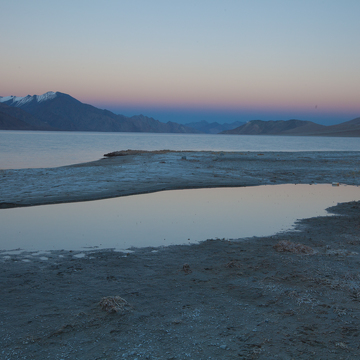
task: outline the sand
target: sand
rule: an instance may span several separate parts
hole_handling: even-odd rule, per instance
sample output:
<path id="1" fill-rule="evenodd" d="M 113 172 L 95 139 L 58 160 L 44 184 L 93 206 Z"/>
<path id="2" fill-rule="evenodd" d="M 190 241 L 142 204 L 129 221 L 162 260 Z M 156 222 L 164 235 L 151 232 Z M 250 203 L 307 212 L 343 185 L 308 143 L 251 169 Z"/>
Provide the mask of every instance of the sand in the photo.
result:
<path id="1" fill-rule="evenodd" d="M 360 357 L 360 273 L 360 203 L 338 204 L 329 210 L 338 215 L 301 220 L 294 230 L 269 237 L 231 240 L 210 240 L 194 245 L 134 249 L 127 253 L 103 250 L 85 252 L 57 251 L 42 253 L 0 252 L 0 283 L 2 295 L 0 309 L 0 359 L 356 359 Z M 101 178 L 100 173 L 113 173 L 111 167 L 124 166 L 130 174 L 132 161 L 148 163 L 148 170 L 138 175 L 141 190 L 136 190 L 137 182 L 133 183 L 133 192 L 145 192 L 146 181 L 142 177 L 147 175 L 154 180 L 158 175 L 165 181 L 161 186 L 171 186 L 170 171 L 155 174 L 158 167 L 170 162 L 186 169 L 184 179 L 175 179 L 176 186 L 189 182 L 189 187 L 196 187 L 190 169 L 197 164 L 207 186 L 233 184 L 238 175 L 238 186 L 263 181 L 290 182 L 296 178 L 300 182 L 339 182 L 357 184 L 359 154 L 323 153 L 252 154 L 169 153 L 165 154 L 147 154 L 114 158 L 67 168 L 41 170 L 45 179 L 73 168 L 77 172 L 101 169 L 93 178 Z M 7 204 L 28 205 L 24 194 L 4 194 Z M 37 196 L 30 190 L 31 204 L 42 199 L 48 179 L 37 185 Z M 8 184 L 13 175 L 6 173 L 2 180 L 9 189 L 13 186 Z M 164 156 L 162 165 L 156 165 L 157 156 Z M 235 169 L 226 176 L 231 163 Z M 60 202 L 60 194 L 50 200 Z M 25 180 L 28 187 L 34 180 Z M 35 171 L 33 179 L 42 174 Z M 85 182 L 83 186 L 87 189 L 92 187 Z"/>
<path id="2" fill-rule="evenodd" d="M 263 153 L 251 152 L 180 152 L 172 151 L 150 152 L 138 151 L 140 152 L 125 152 L 126 156 L 117 156 L 83 164 L 55 168 L 37 169 L 0 170 L 0 208 L 37 205 L 102 199 L 165 190 L 233 186 L 247 186 L 292 183 L 301 183 L 305 184 L 338 182 L 353 185 L 359 185 L 360 165 L 359 167 L 360 152 L 267 152 Z"/>

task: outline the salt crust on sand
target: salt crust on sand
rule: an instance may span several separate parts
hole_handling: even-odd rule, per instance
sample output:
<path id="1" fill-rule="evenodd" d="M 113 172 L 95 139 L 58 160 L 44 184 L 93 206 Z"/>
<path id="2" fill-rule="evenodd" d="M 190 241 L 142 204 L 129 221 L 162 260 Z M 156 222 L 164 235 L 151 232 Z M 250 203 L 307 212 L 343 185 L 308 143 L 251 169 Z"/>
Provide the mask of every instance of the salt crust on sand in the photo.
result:
<path id="1" fill-rule="evenodd" d="M 263 153 L 245 152 L 218 153 L 214 152 L 164 152 L 141 152 L 131 155 L 112 157 L 88 163 L 56 168 L 38 169 L 0 170 L 0 208 L 92 200 L 144 193 L 164 190 L 232 186 L 247 186 L 292 183 L 342 183 L 350 185 L 360 185 L 360 152 L 267 152 Z"/>

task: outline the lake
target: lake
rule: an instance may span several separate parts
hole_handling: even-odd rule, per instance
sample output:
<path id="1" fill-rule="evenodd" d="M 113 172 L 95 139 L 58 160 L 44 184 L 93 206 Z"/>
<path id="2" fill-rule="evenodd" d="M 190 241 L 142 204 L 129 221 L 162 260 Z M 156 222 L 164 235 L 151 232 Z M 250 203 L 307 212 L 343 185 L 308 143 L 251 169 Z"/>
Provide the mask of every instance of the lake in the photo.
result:
<path id="1" fill-rule="evenodd" d="M 308 185 L 296 185 L 288 184 L 251 187 L 164 191 L 156 193 L 86 202 L 7 209 L 0 210 L 0 250 L 24 249 L 29 251 L 46 250 L 69 250 L 112 249 L 121 250 L 133 247 L 162 246 L 176 244 L 190 244 L 209 239 L 221 238 L 232 239 L 256 236 L 267 236 L 291 229 L 296 219 L 327 215 L 325 208 L 347 201 L 360 200 L 360 191 L 356 186 Z M 3 257 L 8 253 L 2 252 Z"/>
<path id="2" fill-rule="evenodd" d="M 141 150 L 177 150 L 232 151 L 360 151 L 360 142 L 358 138 L 311 137 L 260 136 L 230 135 L 188 134 L 121 133 L 71 132 L 22 131 L 0 131 L 0 169 L 56 167 L 101 159 L 104 154 L 112 151 L 132 149 Z"/>
<path id="3" fill-rule="evenodd" d="M 360 200 L 359 188 L 350 186 L 312 185 L 275 185 L 243 188 L 184 190 L 170 191 L 83 203 L 64 204 L 0 210 L 0 250 L 9 250 L 19 248 L 33 251 L 38 250 L 106 248 L 125 249 L 130 247 L 157 246 L 175 244 L 187 244 L 213 238 L 238 238 L 271 235 L 291 228 L 296 220 L 301 218 L 326 215 L 325 208 L 345 201 Z M 60 166 L 101 159 L 105 153 L 125 149 L 156 150 L 166 149 L 175 150 L 243 151 L 360 151 L 359 138 L 251 136 L 192 134 L 107 133 L 73 132 L 0 131 L 0 169 L 7 169 Z"/>

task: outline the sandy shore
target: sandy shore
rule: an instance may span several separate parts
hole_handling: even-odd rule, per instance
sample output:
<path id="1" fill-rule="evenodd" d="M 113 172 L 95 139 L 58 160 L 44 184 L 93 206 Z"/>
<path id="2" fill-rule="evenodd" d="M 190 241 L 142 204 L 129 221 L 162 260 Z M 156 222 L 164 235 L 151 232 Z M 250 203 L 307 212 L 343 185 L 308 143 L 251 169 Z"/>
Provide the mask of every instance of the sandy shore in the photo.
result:
<path id="1" fill-rule="evenodd" d="M 256 359 L 358 359 L 360 355 L 360 286 L 359 263 L 360 242 L 359 203 L 340 204 L 333 210 L 343 215 L 304 220 L 297 226 L 299 230 L 265 238 L 240 239 L 236 241 L 210 240 L 197 245 L 137 249 L 127 254 L 110 251 L 93 251 L 79 258 L 77 253 L 61 251 L 42 254 L 1 254 L 0 269 L 1 302 L 0 309 L 0 354 L 2 359 Z M 299 249 L 311 254 L 281 252 L 275 245 L 284 240 L 301 245 Z M 100 302 L 108 296 L 117 297 L 115 306 L 101 306 Z"/>
<path id="2" fill-rule="evenodd" d="M 128 155 L 112 157 L 88 163 L 55 168 L 38 169 L 0 170 L 0 208 L 92 200 L 174 189 L 199 188 L 229 186 L 247 186 L 290 183 L 328 183 L 337 182 L 353 185 L 359 185 L 359 169 L 360 152 L 268 152 L 264 153 L 244 152 L 225 153 L 207 152 L 185 152 L 164 151 L 160 152 L 129 152 Z"/>
<path id="3" fill-rule="evenodd" d="M 293 231 L 270 237 L 231 240 L 210 240 L 194 245 L 136 249 L 132 252 L 90 251 L 83 255 L 73 251 L 56 251 L 43 254 L 35 253 L 0 252 L 0 283 L 2 295 L 0 309 L 0 358 L 7 359 L 258 359 L 358 359 L 360 355 L 359 335 L 360 331 L 360 203 L 340 204 L 330 210 L 338 215 L 302 220 Z M 22 206 L 45 203 L 82 200 L 158 190 L 165 188 L 218 186 L 240 186 L 273 183 L 339 182 L 357 185 L 359 177 L 359 153 L 234 153 L 230 154 L 169 152 L 162 154 L 149 153 L 112 158 L 75 166 L 52 169 L 4 171 L 1 175 L 1 200 L 4 206 Z M 106 179 L 113 179 L 105 190 Z"/>

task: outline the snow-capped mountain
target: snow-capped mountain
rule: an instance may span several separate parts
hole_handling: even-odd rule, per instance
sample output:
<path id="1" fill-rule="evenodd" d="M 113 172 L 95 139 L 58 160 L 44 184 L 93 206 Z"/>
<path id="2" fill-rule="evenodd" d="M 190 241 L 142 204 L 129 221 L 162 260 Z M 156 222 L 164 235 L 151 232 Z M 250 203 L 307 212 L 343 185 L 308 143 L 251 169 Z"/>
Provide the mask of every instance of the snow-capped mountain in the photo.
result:
<path id="1" fill-rule="evenodd" d="M 0 129 L 6 130 L 11 129 L 18 129 L 29 130 L 29 127 L 25 127 L 21 122 L 15 122 L 14 118 L 20 119 L 28 125 L 30 124 L 29 117 L 25 117 L 25 113 L 32 116 L 31 122 L 32 130 L 53 130 L 76 131 L 120 132 L 142 132 L 165 133 L 195 133 L 199 131 L 173 122 L 163 123 L 155 119 L 140 115 L 129 117 L 115 114 L 107 110 L 102 110 L 90 105 L 81 102 L 67 94 L 52 91 L 41 95 L 29 95 L 24 97 L 12 96 L 0 97 Z M 15 114 L 15 110 L 20 110 L 16 113 L 21 114 L 21 118 Z"/>
<path id="2" fill-rule="evenodd" d="M 32 102 L 34 101 L 38 103 L 49 100 L 53 99 L 57 96 L 56 92 L 49 91 L 44 94 L 40 95 L 32 95 L 34 96 L 29 95 L 22 97 L 14 96 L 0 97 L 0 102 L 4 103 L 10 106 L 21 107 L 28 103 Z"/>

